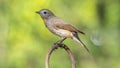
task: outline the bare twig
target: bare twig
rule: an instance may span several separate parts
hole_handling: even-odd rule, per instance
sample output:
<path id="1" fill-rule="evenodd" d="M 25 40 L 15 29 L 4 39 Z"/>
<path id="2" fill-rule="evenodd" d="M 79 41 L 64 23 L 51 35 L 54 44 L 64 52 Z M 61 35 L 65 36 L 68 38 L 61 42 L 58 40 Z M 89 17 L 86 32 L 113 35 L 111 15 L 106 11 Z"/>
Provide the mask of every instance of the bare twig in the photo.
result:
<path id="1" fill-rule="evenodd" d="M 59 47 L 64 48 L 67 52 L 68 53 L 72 63 L 72 68 L 76 68 L 75 61 L 71 51 L 70 50 L 65 44 L 59 43 L 55 43 L 51 48 L 47 54 L 46 59 L 46 68 L 50 68 L 49 64 L 49 60 L 51 55 L 53 51 Z"/>

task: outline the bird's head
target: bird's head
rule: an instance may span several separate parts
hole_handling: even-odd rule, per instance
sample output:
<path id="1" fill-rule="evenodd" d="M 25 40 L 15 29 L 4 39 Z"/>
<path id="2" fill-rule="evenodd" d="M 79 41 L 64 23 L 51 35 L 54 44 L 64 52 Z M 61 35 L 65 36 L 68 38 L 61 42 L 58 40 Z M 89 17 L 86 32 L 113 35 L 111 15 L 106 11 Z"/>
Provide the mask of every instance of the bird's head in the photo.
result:
<path id="1" fill-rule="evenodd" d="M 38 14 L 44 19 L 48 19 L 55 16 L 50 10 L 46 9 L 42 9 L 42 10 L 35 12 Z"/>

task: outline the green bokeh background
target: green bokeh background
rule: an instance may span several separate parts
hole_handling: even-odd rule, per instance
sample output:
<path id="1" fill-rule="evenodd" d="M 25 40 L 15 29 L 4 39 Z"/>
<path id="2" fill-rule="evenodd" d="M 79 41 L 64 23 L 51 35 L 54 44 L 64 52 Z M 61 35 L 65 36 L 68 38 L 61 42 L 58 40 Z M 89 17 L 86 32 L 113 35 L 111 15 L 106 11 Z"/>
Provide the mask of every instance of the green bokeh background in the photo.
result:
<path id="1" fill-rule="evenodd" d="M 70 39 L 65 40 L 64 43 L 69 46 L 75 58 L 77 68 L 120 68 L 120 16 L 120 1 L 118 0 L 0 0 L 0 68 L 45 68 L 45 57 L 48 51 L 54 42 L 60 39 L 60 38 L 54 35 L 50 32 L 48 31 L 39 15 L 38 15 L 34 12 L 44 8 L 46 8 L 52 10 L 55 14 L 57 16 L 72 24 L 78 28 L 79 29 L 86 33 L 86 35 L 79 35 L 80 37 L 84 42 L 90 50 L 91 52 L 92 57 L 85 51 L 83 47 L 79 46 L 80 45 Z M 51 57 L 50 62 L 50 64 L 51 68 L 71 68 L 71 63 L 67 54 L 64 50 L 59 48 L 58 50 L 55 50 Z"/>

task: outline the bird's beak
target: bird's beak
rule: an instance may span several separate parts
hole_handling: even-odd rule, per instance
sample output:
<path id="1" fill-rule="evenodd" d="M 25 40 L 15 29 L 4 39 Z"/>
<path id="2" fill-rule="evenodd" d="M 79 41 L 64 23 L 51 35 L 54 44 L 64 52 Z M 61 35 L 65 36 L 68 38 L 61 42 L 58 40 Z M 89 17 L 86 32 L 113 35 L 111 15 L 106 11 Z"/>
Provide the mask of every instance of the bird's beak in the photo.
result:
<path id="1" fill-rule="evenodd" d="M 34 12 L 38 14 L 39 14 L 39 11 Z"/>

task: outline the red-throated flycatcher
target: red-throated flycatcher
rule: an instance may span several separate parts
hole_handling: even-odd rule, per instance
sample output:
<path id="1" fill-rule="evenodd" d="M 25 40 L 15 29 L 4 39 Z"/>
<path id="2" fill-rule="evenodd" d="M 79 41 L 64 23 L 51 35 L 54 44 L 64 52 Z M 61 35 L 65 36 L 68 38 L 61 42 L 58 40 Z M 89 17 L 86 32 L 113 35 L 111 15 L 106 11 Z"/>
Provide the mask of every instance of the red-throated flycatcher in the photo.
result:
<path id="1" fill-rule="evenodd" d="M 50 10 L 46 9 L 42 9 L 42 10 L 35 12 L 37 13 L 41 16 L 46 26 L 52 33 L 57 35 L 61 37 L 61 40 L 58 42 L 61 43 L 67 38 L 70 38 L 81 44 L 85 49 L 89 52 L 88 48 L 87 48 L 83 42 L 82 42 L 78 36 L 78 33 L 84 34 L 84 33 L 76 28 L 70 24 L 69 24 L 63 20 L 54 15 Z"/>

